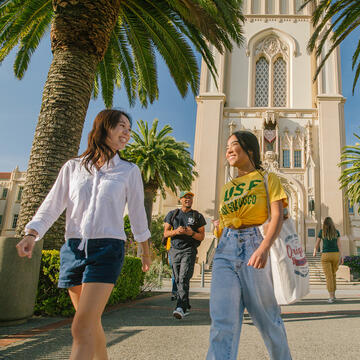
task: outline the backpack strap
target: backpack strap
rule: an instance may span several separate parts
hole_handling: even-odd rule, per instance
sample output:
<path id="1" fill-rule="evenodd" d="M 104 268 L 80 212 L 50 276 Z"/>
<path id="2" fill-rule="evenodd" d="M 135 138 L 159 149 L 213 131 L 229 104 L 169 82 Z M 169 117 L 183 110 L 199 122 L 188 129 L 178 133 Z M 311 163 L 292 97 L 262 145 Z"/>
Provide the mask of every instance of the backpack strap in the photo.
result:
<path id="1" fill-rule="evenodd" d="M 173 222 L 175 218 L 178 214 L 180 210 L 178 207 L 174 212 L 172 216 L 171 217 L 170 221 L 172 222 L 170 224 L 173 228 Z"/>

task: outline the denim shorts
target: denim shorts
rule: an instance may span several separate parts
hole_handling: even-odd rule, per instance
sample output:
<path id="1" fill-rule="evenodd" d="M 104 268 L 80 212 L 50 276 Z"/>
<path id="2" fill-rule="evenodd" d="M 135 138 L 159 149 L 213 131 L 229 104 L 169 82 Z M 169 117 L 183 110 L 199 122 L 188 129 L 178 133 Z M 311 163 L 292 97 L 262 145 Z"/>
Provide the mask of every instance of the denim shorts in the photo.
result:
<path id="1" fill-rule="evenodd" d="M 81 239 L 68 239 L 61 248 L 60 253 L 60 271 L 58 285 L 59 288 L 67 288 L 91 282 L 107 283 L 111 283 L 115 284 L 121 270 L 124 260 L 124 241 L 119 239 L 104 238 L 100 239 L 89 239 L 87 242 L 87 256 L 84 250 L 78 249 Z"/>

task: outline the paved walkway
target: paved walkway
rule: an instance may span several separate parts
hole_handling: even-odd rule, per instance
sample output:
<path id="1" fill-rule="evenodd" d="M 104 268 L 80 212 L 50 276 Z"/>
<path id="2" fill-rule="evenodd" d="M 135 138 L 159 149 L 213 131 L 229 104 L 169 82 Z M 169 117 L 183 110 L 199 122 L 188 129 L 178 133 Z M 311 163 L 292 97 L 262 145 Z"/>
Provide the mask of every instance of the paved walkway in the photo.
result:
<path id="1" fill-rule="evenodd" d="M 208 305 L 209 295 L 206 289 L 193 289 L 191 296 L 192 310 L 191 315 L 182 320 L 175 320 L 171 315 L 174 304 L 170 300 L 170 293 L 161 293 L 152 297 L 114 307 L 103 316 L 103 324 L 107 335 L 110 360 L 170 360 L 174 359 L 191 360 L 204 359 L 207 351 L 210 322 Z M 294 360 L 301 359 L 351 360 L 360 358 L 360 288 L 349 290 L 339 290 L 337 303 L 326 304 L 327 292 L 323 289 L 313 289 L 305 299 L 295 304 L 282 307 L 283 317 L 287 331 L 290 346 Z M 69 358 L 71 340 L 69 319 L 33 318 L 24 324 L 10 327 L 0 327 L 0 359 L 32 360 L 39 359 L 57 360 Z M 268 355 L 258 332 L 247 314 L 244 319 L 238 359 L 244 360 L 268 359 Z"/>

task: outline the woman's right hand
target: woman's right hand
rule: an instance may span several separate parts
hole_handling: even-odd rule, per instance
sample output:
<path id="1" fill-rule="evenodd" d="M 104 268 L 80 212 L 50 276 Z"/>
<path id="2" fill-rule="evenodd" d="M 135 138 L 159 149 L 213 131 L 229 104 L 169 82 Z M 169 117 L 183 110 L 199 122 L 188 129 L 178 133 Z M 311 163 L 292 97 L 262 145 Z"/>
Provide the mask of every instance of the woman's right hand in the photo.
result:
<path id="1" fill-rule="evenodd" d="M 220 220 L 218 219 L 216 220 L 212 220 L 212 225 L 213 223 L 214 228 L 218 230 L 220 224 Z"/>
<path id="2" fill-rule="evenodd" d="M 17 251 L 19 256 L 22 257 L 27 257 L 30 259 L 31 259 L 33 250 L 35 243 L 35 237 L 33 236 L 24 236 L 24 237 L 16 246 Z"/>
<path id="3" fill-rule="evenodd" d="M 316 252 L 317 254 L 316 247 L 313 252 L 313 257 L 316 257 Z"/>

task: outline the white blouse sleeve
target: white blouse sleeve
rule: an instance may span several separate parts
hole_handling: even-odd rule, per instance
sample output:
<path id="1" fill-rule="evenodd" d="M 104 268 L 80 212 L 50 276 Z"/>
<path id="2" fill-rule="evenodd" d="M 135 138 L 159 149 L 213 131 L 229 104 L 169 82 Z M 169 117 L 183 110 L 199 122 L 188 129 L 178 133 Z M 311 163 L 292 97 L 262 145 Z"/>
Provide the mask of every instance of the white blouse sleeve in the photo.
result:
<path id="1" fill-rule="evenodd" d="M 139 168 L 135 165 L 131 170 L 127 190 L 127 198 L 129 217 L 132 231 L 134 238 L 137 242 L 143 242 L 150 238 L 151 234 L 148 227 L 147 219 L 144 204 L 144 189 L 141 174 Z"/>
<path id="2" fill-rule="evenodd" d="M 69 189 L 70 174 L 71 170 L 69 167 L 69 161 L 63 165 L 60 171 L 58 176 L 52 188 L 41 205 L 38 209 L 32 220 L 25 226 L 25 230 L 33 229 L 37 231 L 39 236 L 34 240 L 39 241 L 45 234 L 52 225 L 55 222 L 65 209 L 67 204 Z"/>

